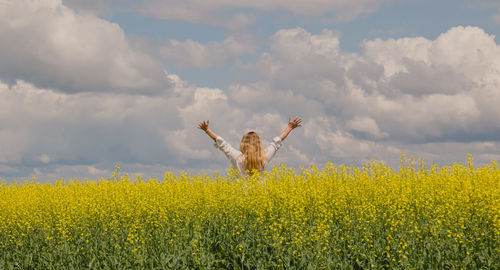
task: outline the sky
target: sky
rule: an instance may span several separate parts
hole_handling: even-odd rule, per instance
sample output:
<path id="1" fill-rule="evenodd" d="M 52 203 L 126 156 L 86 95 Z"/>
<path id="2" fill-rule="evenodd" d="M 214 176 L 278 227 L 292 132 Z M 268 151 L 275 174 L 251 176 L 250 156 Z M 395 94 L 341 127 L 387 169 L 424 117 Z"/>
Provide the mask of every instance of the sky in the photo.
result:
<path id="1" fill-rule="evenodd" d="M 213 141 L 195 126 L 203 120 L 210 120 L 210 128 L 237 148 L 243 134 L 251 130 L 258 132 L 265 146 L 287 126 L 289 117 L 301 116 L 304 123 L 287 137 L 269 167 L 282 163 L 291 167 L 324 166 L 327 162 L 359 166 L 375 159 L 398 168 L 402 154 L 442 166 L 465 161 L 470 153 L 478 165 L 500 158 L 500 0 L 272 0 L 8 0 L 0 0 L 0 178 L 9 181 L 29 179 L 45 182 L 61 179 L 109 177 L 118 163 L 122 172 L 160 178 L 168 171 L 198 173 L 225 172 L 230 164 L 225 155 L 213 146 Z"/>

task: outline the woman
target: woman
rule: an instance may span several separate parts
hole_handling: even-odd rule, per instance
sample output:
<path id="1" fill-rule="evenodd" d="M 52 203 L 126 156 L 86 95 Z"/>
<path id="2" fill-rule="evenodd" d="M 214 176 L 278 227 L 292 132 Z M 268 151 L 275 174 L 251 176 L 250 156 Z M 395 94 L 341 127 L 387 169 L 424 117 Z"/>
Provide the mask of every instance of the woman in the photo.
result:
<path id="1" fill-rule="evenodd" d="M 276 152 L 281 146 L 283 141 L 294 128 L 301 126 L 302 121 L 298 116 L 293 120 L 289 119 L 288 127 L 282 132 L 280 136 L 275 137 L 268 147 L 264 149 L 257 133 L 252 131 L 245 134 L 242 139 L 240 144 L 239 151 L 235 149 L 221 137 L 216 135 L 213 131 L 208 128 L 209 121 L 204 121 L 199 124 L 198 128 L 206 132 L 215 142 L 214 146 L 224 152 L 231 162 L 233 167 L 238 169 L 240 173 L 251 174 L 256 171 L 263 171 Z"/>

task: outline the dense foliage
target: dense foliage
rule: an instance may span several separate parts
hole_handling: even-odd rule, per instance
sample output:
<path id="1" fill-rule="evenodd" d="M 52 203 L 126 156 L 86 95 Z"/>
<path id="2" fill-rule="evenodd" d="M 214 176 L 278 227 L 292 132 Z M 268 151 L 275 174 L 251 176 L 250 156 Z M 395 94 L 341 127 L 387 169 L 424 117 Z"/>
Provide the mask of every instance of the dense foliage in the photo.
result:
<path id="1" fill-rule="evenodd" d="M 110 268 L 115 269 L 143 268 L 176 269 L 280 269 L 374 269 L 391 268 L 414 269 L 445 269 L 476 268 L 491 269 L 500 265 L 500 170 L 495 162 L 476 169 L 471 160 L 465 165 L 456 164 L 450 167 L 427 167 L 410 160 L 403 161 L 398 171 L 375 161 L 362 167 L 335 166 L 328 164 L 322 168 L 312 167 L 298 171 L 283 166 L 249 178 L 239 178 L 235 175 L 175 175 L 168 172 L 163 179 L 131 179 L 117 170 L 110 178 L 97 181 L 75 180 L 44 184 L 31 181 L 20 184 L 1 184 L 0 191 L 0 269 Z"/>

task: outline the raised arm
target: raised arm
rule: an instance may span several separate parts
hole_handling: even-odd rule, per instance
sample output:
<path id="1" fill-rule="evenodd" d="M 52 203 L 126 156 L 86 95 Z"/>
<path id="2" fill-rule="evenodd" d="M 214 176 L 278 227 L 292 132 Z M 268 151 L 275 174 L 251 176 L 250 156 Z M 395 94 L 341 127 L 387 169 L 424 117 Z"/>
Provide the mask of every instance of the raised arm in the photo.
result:
<path id="1" fill-rule="evenodd" d="M 217 137 L 217 135 L 212 131 L 208 128 L 209 122 L 209 120 L 201 122 L 198 126 L 198 128 L 206 132 L 207 135 L 215 141 L 216 141 Z"/>
<path id="2" fill-rule="evenodd" d="M 293 121 L 289 116 L 289 123 L 287 128 L 283 131 L 279 137 L 280 137 L 281 141 L 283 141 L 288 135 L 291 131 L 297 127 L 300 127 L 301 125 L 302 120 L 298 117 L 296 117 Z"/>
<path id="3" fill-rule="evenodd" d="M 207 135 L 215 141 L 214 146 L 219 149 L 231 160 L 233 167 L 237 168 L 237 163 L 236 159 L 241 155 L 241 152 L 235 149 L 221 137 L 217 135 L 212 131 L 208 128 L 209 122 L 209 120 L 201 122 L 198 126 L 198 128 L 201 129 L 206 132 Z"/>

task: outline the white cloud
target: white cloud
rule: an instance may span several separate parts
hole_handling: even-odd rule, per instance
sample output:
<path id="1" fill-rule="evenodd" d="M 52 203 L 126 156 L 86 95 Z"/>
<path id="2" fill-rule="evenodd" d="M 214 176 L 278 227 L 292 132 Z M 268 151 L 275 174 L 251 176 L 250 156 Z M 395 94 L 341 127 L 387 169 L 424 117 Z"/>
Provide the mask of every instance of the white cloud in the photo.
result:
<path id="1" fill-rule="evenodd" d="M 49 88 L 69 92 L 115 91 L 136 91 L 140 93 L 153 93 L 166 87 L 162 66 L 152 58 L 144 53 L 133 49 L 128 42 L 124 32 L 118 25 L 98 18 L 91 14 L 86 13 L 80 14 L 63 5 L 60 0 L 42 1 L 37 1 L 17 0 L 19 1 L 2 1 L 0 12 L 0 31 L 2 38 L 0 45 L 0 79 L 11 84 L 15 84 L 16 80 L 21 79 L 33 83 L 42 88 Z"/>
<path id="2" fill-rule="evenodd" d="M 48 163 L 52 160 L 48 155 L 44 154 L 42 154 L 41 156 L 40 154 L 39 161 L 41 161 L 41 162 L 46 164 Z"/>
<path id="3" fill-rule="evenodd" d="M 61 178 L 86 177 L 92 178 L 109 176 L 115 163 L 120 163 L 127 172 L 133 171 L 150 176 L 160 176 L 167 170 L 177 170 L 198 167 L 197 171 L 209 171 L 228 168 L 226 157 L 212 146 L 212 140 L 196 127 L 201 120 L 210 120 L 210 128 L 237 147 L 245 130 L 259 128 L 262 139 L 266 143 L 279 134 L 288 122 L 277 114 L 247 114 L 231 103 L 230 99 L 221 89 L 196 87 L 174 75 L 167 75 L 172 88 L 161 95 L 146 96 L 106 93 L 86 93 L 70 94 L 39 88 L 20 80 L 13 87 L 0 82 L 0 120 L 2 124 L 0 131 L 0 175 L 4 176 L 28 178 L 32 175 L 37 175 L 39 181 L 52 180 Z M 299 149 L 295 149 L 293 156 L 303 159 L 305 154 Z"/>
<path id="4" fill-rule="evenodd" d="M 230 60 L 245 53 L 249 53 L 254 51 L 254 46 L 252 41 L 240 41 L 232 37 L 228 37 L 222 42 L 211 42 L 204 44 L 191 40 L 182 41 L 174 40 L 170 40 L 163 45 L 160 50 L 161 55 L 170 63 L 180 67 L 208 68 L 222 65 L 226 63 Z"/>
<path id="5" fill-rule="evenodd" d="M 416 146 L 432 144 L 437 150 L 452 142 L 472 150 L 473 146 L 485 141 L 498 141 L 500 134 L 500 110 L 497 105 L 500 100 L 500 47 L 495 42 L 493 36 L 476 27 L 454 27 L 434 40 L 419 37 L 383 40 L 379 39 L 364 41 L 362 55 L 340 52 L 338 34 L 327 30 L 317 34 L 312 34 L 301 28 L 280 30 L 270 40 L 270 52 L 262 54 L 260 60 L 249 66 L 261 76 L 261 82 L 249 84 L 235 84 L 229 87 L 230 97 L 246 111 L 276 111 L 282 115 L 298 112 L 305 120 L 305 135 L 315 146 L 298 143 L 296 148 L 307 153 L 309 158 L 316 161 L 332 159 L 361 162 L 372 157 L 383 159 L 397 160 L 399 151 L 408 151 L 426 156 L 430 148 Z M 453 156 L 443 153 L 447 158 Z"/>
<path id="6" fill-rule="evenodd" d="M 168 146 L 175 150 L 180 157 L 184 157 L 194 159 L 207 159 L 212 157 L 211 152 L 206 149 L 193 149 L 190 145 L 188 141 L 188 134 L 186 130 L 175 130 L 170 132 L 165 136 L 165 140 Z M 181 159 L 184 164 L 186 159 Z"/>
<path id="7" fill-rule="evenodd" d="M 86 73 L 69 65 L 52 66 L 47 63 L 30 69 L 26 67 L 38 58 L 31 56 L 24 63 L 19 53 L 11 68 L 1 64 L 0 103 L 0 174 L 11 176 L 36 174 L 54 179 L 65 175 L 98 177 L 111 172 L 114 162 L 139 173 L 160 176 L 166 170 L 188 169 L 206 172 L 229 167 L 226 157 L 212 146 L 212 140 L 196 127 L 201 120 L 210 120 L 211 129 L 237 147 L 245 131 L 256 130 L 265 144 L 286 127 L 288 116 L 302 116 L 304 125 L 289 136 L 273 161 L 295 166 L 307 163 L 323 164 L 329 161 L 361 164 L 375 158 L 397 166 L 400 151 L 437 162 L 455 161 L 470 151 L 480 162 L 499 157 L 500 139 L 500 48 L 489 34 L 477 27 L 454 27 L 434 40 L 424 38 L 380 39 L 363 41 L 361 54 L 341 52 L 338 33 L 329 29 L 315 34 L 300 28 L 280 30 L 269 39 L 269 51 L 247 67 L 257 73 L 257 81 L 250 83 L 234 83 L 226 89 L 199 87 L 172 74 L 161 74 L 161 78 L 151 81 L 168 84 L 169 88 L 152 95 L 136 95 L 136 91 L 66 93 L 56 89 L 122 89 L 108 79 L 96 82 L 77 81 L 73 75 Z M 246 50 L 229 39 L 220 43 L 201 44 L 193 41 L 171 43 L 170 50 L 195 57 L 180 60 L 179 65 L 206 67 L 210 61 L 224 61 Z M 101 72 L 129 80 L 128 72 L 120 72 L 137 66 L 124 64 L 120 69 L 107 73 L 100 68 L 112 68 L 105 63 L 136 53 L 123 38 L 121 42 L 123 51 L 112 57 L 104 56 L 104 67 L 97 66 L 87 75 Z M 89 15 L 78 15 L 53 0 L 54 8 L 78 21 L 85 18 L 110 29 L 110 35 L 120 32 L 119 27 Z M 10 20 L 2 19 L 1 28 L 16 37 L 12 28 L 36 29 L 29 20 L 9 15 Z M 72 35 L 60 35 L 61 44 L 48 50 L 71 50 Z M 96 49 L 103 46 L 104 35 L 90 36 L 95 38 Z M 138 90 L 155 88 L 144 83 L 133 86 Z M 24 52 L 32 53 L 38 47 L 25 48 Z M 47 10 L 31 12 L 39 17 Z M 0 57 L 8 57 L 3 46 Z M 196 47 L 205 52 L 195 56 Z M 133 74 L 139 74 L 146 69 L 138 68 Z M 14 71 L 26 73 L 13 77 Z M 35 10 L 41 8 L 35 4 L 29 7 Z M 72 53 L 68 59 L 78 61 Z M 65 74 L 55 74 L 64 68 Z M 39 22 L 44 30 L 46 22 Z"/>
<path id="8" fill-rule="evenodd" d="M 235 129 L 241 128 L 241 124 L 245 122 L 245 114 L 237 108 L 230 105 L 227 97 L 222 90 L 210 88 L 196 88 L 193 93 L 190 102 L 183 106 L 178 106 L 179 114 L 181 120 L 183 124 L 181 128 L 169 131 L 165 137 L 169 144 L 181 153 L 180 162 L 186 162 L 186 158 L 197 160 L 207 160 L 212 159 L 221 161 L 225 159 L 225 156 L 221 155 L 212 156 L 211 152 L 206 149 L 215 150 L 212 145 L 213 141 L 203 132 L 196 127 L 201 121 L 208 120 L 210 121 L 209 127 L 217 134 L 227 139 L 235 139 L 229 134 L 236 134 Z"/>
<path id="9" fill-rule="evenodd" d="M 10 87 L 6 84 L 0 83 L 0 120 L 2 124 L 0 131 L 0 164 L 12 168 L 30 166 L 82 165 L 89 166 L 96 164 L 111 166 L 113 162 L 137 163 L 176 162 L 176 155 L 164 144 L 163 137 L 169 128 L 175 128 L 180 124 L 176 105 L 185 102 L 187 93 L 183 92 L 176 93 L 172 91 L 160 96 L 151 96 L 119 95 L 96 93 L 66 94 L 45 89 L 41 89 L 19 80 L 16 85 Z M 11 170 L 8 175 L 17 175 Z"/>
<path id="10" fill-rule="evenodd" d="M 401 72 L 409 72 L 408 68 L 412 68 L 412 65 L 424 65 L 433 72 L 438 71 L 440 73 L 453 72 L 458 75 L 463 76 L 472 83 L 489 83 L 493 80 L 498 80 L 497 71 L 500 58 L 496 56 L 500 50 L 494 39 L 494 35 L 489 35 L 480 28 L 469 26 L 465 27 L 460 26 L 452 28 L 447 32 L 440 35 L 437 39 L 433 41 L 422 38 L 410 38 L 382 40 L 366 41 L 363 45 L 365 55 L 376 63 L 383 66 L 385 71 L 385 74 L 388 78 Z"/>
<path id="11" fill-rule="evenodd" d="M 335 13 L 335 19 L 339 21 L 347 21 L 352 20 L 360 14 L 374 12 L 383 4 L 398 1 L 396 0 L 363 0 L 355 1 L 333 0 L 314 0 L 310 1 L 296 0 L 283 0 L 273 1 L 257 0 L 252 1 L 242 0 L 238 1 L 220 0 L 211 1 L 189 0 L 151 0 L 144 5 L 141 11 L 143 14 L 162 19 L 186 21 L 196 23 L 206 23 L 214 25 L 221 25 L 231 28 L 240 28 L 253 23 L 255 19 L 250 13 L 254 11 L 265 11 L 286 10 L 293 14 L 301 16 L 317 16 Z M 231 14 L 230 11 L 236 11 L 236 14 Z M 243 14 L 242 10 L 248 12 Z"/>
<path id="12" fill-rule="evenodd" d="M 380 139 L 388 136 L 388 134 L 384 132 L 381 132 L 375 120 L 369 117 L 360 117 L 356 116 L 351 120 L 346 121 L 347 130 L 358 132 L 365 134 L 372 138 L 376 139 Z"/>
<path id="13" fill-rule="evenodd" d="M 394 157 L 398 157 L 401 150 L 394 146 L 354 137 L 353 135 L 339 127 L 337 121 L 332 121 L 328 117 L 320 116 L 308 120 L 304 126 L 306 140 L 314 142 L 317 146 L 320 157 L 316 156 L 313 158 L 319 163 L 324 163 L 328 161 L 333 161 L 345 163 L 353 163 L 358 164 L 367 162 L 374 158 L 381 160 L 388 158 L 392 161 Z"/>
<path id="14" fill-rule="evenodd" d="M 239 141 L 244 125 L 246 116 L 242 111 L 228 103 L 228 98 L 222 90 L 211 88 L 201 88 L 182 80 L 177 76 L 169 74 L 167 78 L 172 87 L 161 95 L 145 96 L 138 96 L 134 94 L 92 93 L 69 94 L 36 87 L 21 80 L 12 86 L 0 82 L 0 149 L 0 175 L 19 176 L 27 177 L 34 174 L 46 179 L 53 177 L 87 176 L 95 178 L 112 169 L 114 163 L 119 163 L 132 170 L 136 170 L 146 175 L 152 175 L 145 168 L 154 168 L 156 174 L 163 170 L 176 170 L 198 165 L 201 170 L 227 168 L 225 157 L 221 155 L 213 155 L 217 150 L 212 146 L 213 142 L 196 127 L 201 120 L 211 119 L 211 128 L 233 142 Z"/>

